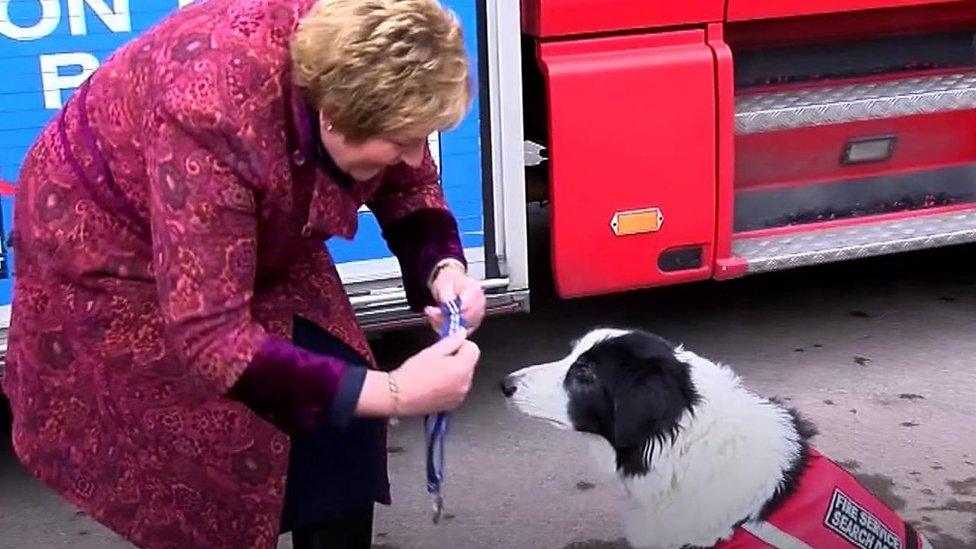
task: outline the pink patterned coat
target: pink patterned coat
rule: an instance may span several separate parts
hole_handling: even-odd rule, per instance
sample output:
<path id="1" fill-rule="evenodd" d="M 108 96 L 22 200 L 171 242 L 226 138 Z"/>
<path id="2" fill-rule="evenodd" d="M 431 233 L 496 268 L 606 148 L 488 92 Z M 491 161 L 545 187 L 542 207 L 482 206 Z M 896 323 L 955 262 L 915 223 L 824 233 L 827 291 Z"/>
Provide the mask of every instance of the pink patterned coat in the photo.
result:
<path id="1" fill-rule="evenodd" d="M 351 238 L 357 229 L 357 209 L 365 203 L 375 212 L 401 264 L 410 301 L 416 309 L 431 298 L 422 284 L 434 263 L 445 256 L 463 258 L 453 217 L 447 211 L 430 154 L 420 170 L 400 165 L 369 183 L 350 183 L 329 170 L 320 157 L 312 114 L 290 82 L 287 40 L 312 0 L 211 0 L 181 10 L 118 51 L 73 96 L 30 149 L 18 182 L 15 209 L 16 280 L 4 388 L 14 411 L 14 447 L 27 469 L 100 521 L 142 547 L 275 547 L 290 449 L 290 437 L 226 394 L 264 345 L 288 346 L 294 315 L 303 315 L 373 361 L 323 240 L 333 236 Z"/>

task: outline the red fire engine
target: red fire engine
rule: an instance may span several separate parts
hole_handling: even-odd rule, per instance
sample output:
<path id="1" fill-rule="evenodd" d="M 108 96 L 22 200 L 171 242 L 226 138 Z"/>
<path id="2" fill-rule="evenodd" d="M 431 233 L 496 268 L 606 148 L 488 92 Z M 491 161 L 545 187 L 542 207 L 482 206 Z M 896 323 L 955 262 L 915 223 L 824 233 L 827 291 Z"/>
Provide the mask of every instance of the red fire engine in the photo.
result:
<path id="1" fill-rule="evenodd" d="M 559 295 L 573 297 L 708 279 L 728 279 L 749 274 L 974 241 L 976 237 L 976 2 L 906 0 L 695 0 L 681 2 L 636 0 L 521 0 L 522 62 L 526 139 L 544 147 L 546 158 L 528 169 L 528 195 L 551 200 L 552 262 Z"/>

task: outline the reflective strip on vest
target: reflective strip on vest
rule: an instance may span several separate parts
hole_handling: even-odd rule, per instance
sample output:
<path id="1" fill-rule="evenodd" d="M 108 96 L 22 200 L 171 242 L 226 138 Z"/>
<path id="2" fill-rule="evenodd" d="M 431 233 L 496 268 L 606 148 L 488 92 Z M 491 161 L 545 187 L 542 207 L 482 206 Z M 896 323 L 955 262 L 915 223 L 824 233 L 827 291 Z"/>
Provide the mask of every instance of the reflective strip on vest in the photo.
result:
<path id="1" fill-rule="evenodd" d="M 752 522 L 743 524 L 741 528 L 769 545 L 778 549 L 813 549 L 808 545 L 773 525 L 764 521 Z"/>

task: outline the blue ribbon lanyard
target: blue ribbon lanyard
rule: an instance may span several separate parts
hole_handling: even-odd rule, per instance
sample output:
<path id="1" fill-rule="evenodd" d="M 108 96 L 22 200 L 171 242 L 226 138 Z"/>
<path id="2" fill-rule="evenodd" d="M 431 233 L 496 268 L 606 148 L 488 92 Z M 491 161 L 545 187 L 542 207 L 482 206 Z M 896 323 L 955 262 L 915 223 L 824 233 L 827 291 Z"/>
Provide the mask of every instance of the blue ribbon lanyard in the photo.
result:
<path id="1" fill-rule="evenodd" d="M 443 507 L 442 485 L 444 477 L 444 442 L 449 426 L 450 413 L 440 412 L 435 414 L 425 416 L 424 423 L 427 442 L 426 467 L 427 475 L 427 489 L 432 498 L 433 510 L 433 523 L 438 523 L 442 515 Z M 442 340 L 465 328 L 460 313 L 461 306 L 460 297 L 440 307 L 445 316 L 446 322 L 440 333 Z"/>

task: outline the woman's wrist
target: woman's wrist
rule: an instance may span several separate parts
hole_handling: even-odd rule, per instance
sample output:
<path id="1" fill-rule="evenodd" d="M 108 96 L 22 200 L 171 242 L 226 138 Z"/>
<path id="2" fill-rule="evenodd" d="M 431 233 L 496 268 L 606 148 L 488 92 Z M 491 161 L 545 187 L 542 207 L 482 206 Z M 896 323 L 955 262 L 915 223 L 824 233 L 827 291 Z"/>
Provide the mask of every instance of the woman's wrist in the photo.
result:
<path id="1" fill-rule="evenodd" d="M 427 285 L 430 290 L 438 275 L 445 269 L 450 268 L 454 268 L 463 274 L 467 274 L 467 268 L 462 262 L 453 257 L 449 257 L 438 261 L 427 278 Z"/>
<path id="2" fill-rule="evenodd" d="M 369 370 L 366 374 L 362 389 L 355 410 L 356 415 L 362 417 L 396 417 L 399 413 L 399 388 L 396 384 L 396 379 L 389 374 L 374 370 Z"/>

